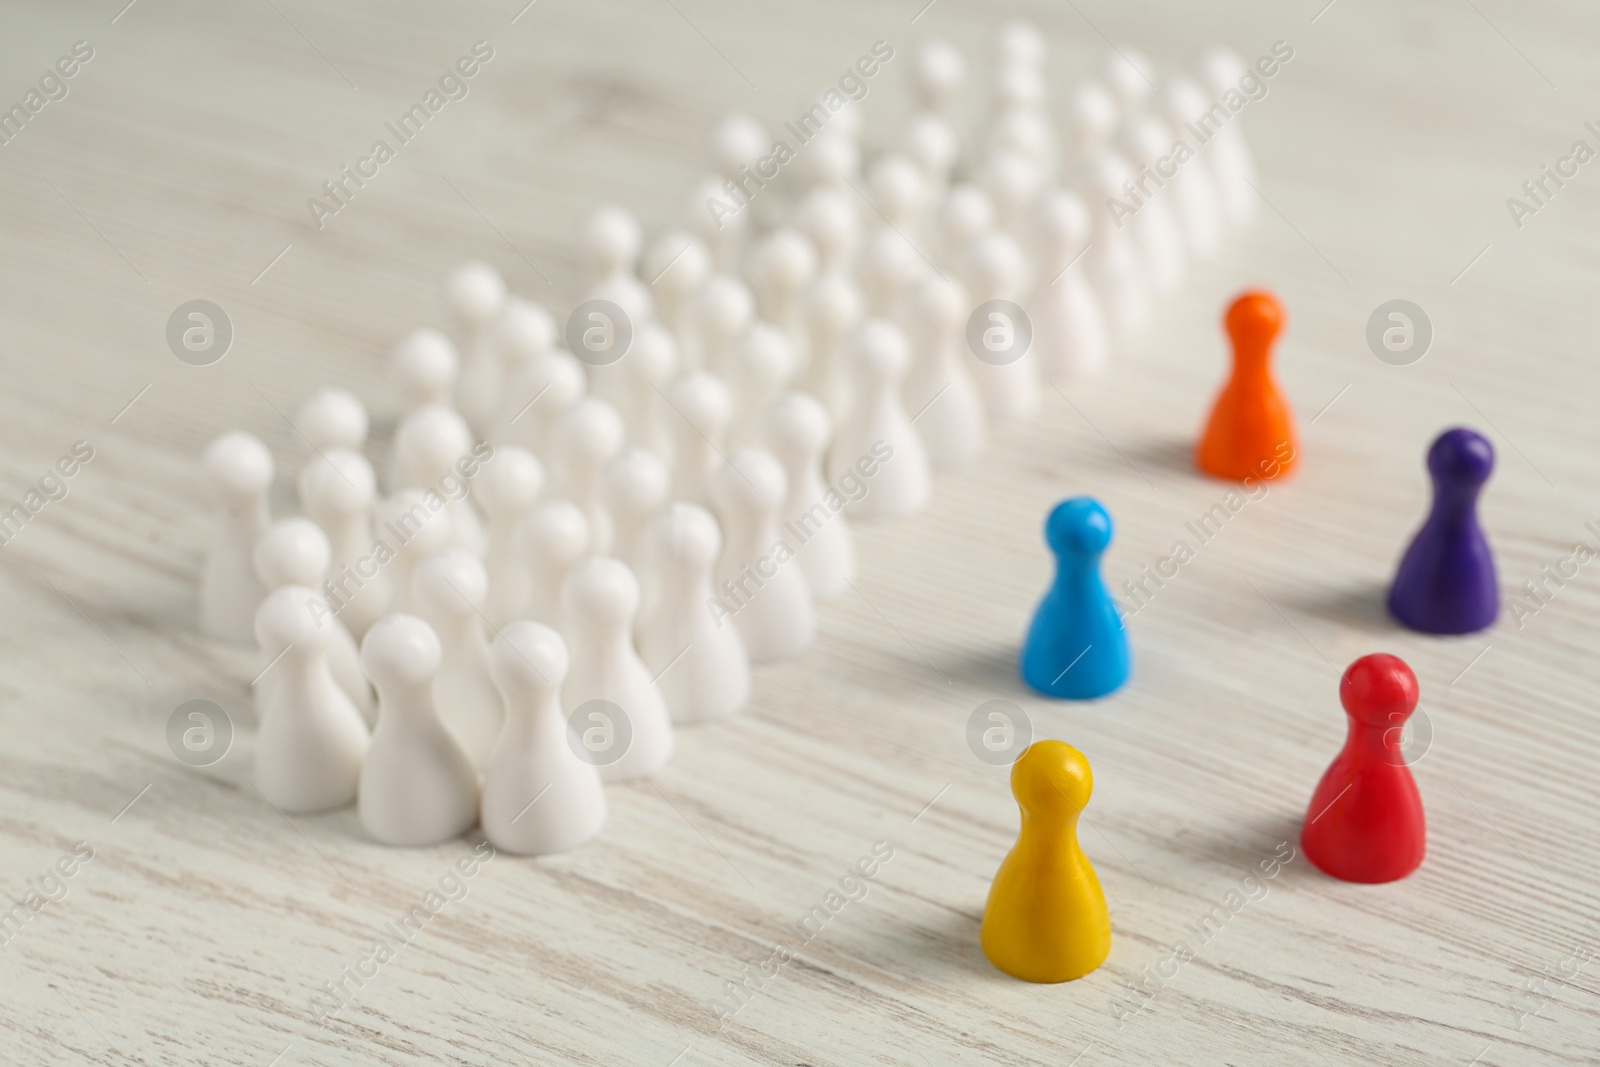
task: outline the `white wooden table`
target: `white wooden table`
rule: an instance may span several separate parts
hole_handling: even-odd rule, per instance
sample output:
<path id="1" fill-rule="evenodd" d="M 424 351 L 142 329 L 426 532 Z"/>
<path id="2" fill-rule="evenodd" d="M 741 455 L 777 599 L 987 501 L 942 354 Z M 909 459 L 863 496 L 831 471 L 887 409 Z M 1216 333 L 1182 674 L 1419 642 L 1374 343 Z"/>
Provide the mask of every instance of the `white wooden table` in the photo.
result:
<path id="1" fill-rule="evenodd" d="M 0 321 L 4 322 L 3 511 L 81 439 L 95 456 L 0 552 L 0 889 L 19 901 L 82 840 L 93 852 L 0 950 L 0 1062 L 23 1064 L 940 1064 L 1578 1064 L 1600 1060 L 1595 806 L 1598 564 L 1587 566 L 1535 615 L 1478 637 L 1441 640 L 1396 631 L 1380 610 L 1383 585 L 1427 503 L 1422 451 L 1443 426 L 1465 422 L 1492 436 L 1500 461 L 1483 505 L 1508 596 L 1564 555 L 1600 513 L 1594 364 L 1600 164 L 1588 165 L 1518 230 L 1504 201 L 1592 132 L 1598 16 L 1578 3 L 1311 3 L 1019 5 L 1051 34 L 1058 99 L 1113 39 L 1169 68 L 1219 40 L 1251 59 L 1286 39 L 1296 55 L 1244 115 L 1266 203 L 1095 384 L 1047 396 L 1038 417 L 1006 428 L 981 462 L 939 481 L 935 507 L 917 520 L 858 528 L 860 593 L 824 606 L 819 643 L 803 658 L 758 672 L 754 705 L 734 722 L 682 732 L 675 762 L 651 782 L 614 789 L 603 839 L 553 860 L 493 859 L 320 1029 L 308 1004 L 473 847 L 394 851 L 366 841 L 352 812 L 286 820 L 250 786 L 252 657 L 200 638 L 193 605 L 207 516 L 196 456 L 214 434 L 244 427 L 278 453 L 280 509 L 302 455 L 282 415 L 319 384 L 345 385 L 368 399 L 382 440 L 397 412 L 379 360 L 403 329 L 440 320 L 439 278 L 466 256 L 489 258 L 520 292 L 565 310 L 577 292 L 577 223 L 601 199 L 630 205 L 652 229 L 678 220 L 710 119 L 738 107 L 776 124 L 804 108 L 878 38 L 900 49 L 867 98 L 869 141 L 903 115 L 912 45 L 933 34 L 961 41 L 983 76 L 996 12 L 961 0 L 856 4 L 606 3 L 324 5 L 100 0 L 0 10 L 0 106 L 9 107 L 80 39 L 95 55 L 0 153 Z M 1226 490 L 1193 474 L 1186 455 L 1226 361 L 1217 319 L 1231 293 L 1258 282 L 1280 293 L 1291 318 L 1277 361 L 1303 430 L 1303 471 L 1239 513 L 1132 622 L 1136 674 L 1127 689 L 1090 707 L 1036 700 L 1015 678 L 1016 643 L 1049 572 L 1039 522 L 1057 498 L 1094 492 L 1119 524 L 1106 569 L 1114 586 L 1160 557 Z M 1340 885 L 1295 858 L 1121 1028 L 1108 1006 L 1299 828 L 1312 787 L 1344 736 L 1335 681 L 1349 660 L 1376 649 L 1403 655 L 1419 673 L 1433 743 L 1415 768 L 1430 816 L 1429 858 L 1416 875 L 1391 886 Z M 991 969 L 977 945 L 982 900 L 1017 821 L 1004 770 L 975 760 L 964 739 L 968 714 L 996 697 L 1023 705 L 1037 730 L 1086 751 L 1098 778 L 1083 837 L 1110 900 L 1115 941 L 1107 965 L 1078 983 L 1029 987 Z M 320 231 L 304 203 L 480 39 L 494 59 Z M 175 761 L 164 737 L 171 710 L 193 697 L 221 703 L 239 730 L 228 757 L 201 771 Z M 162 338 L 170 311 L 195 297 L 221 304 L 238 332 L 228 357 L 208 368 L 180 364 Z M 1366 318 L 1393 297 L 1423 305 L 1438 334 L 1421 363 L 1390 367 L 1366 350 Z M 877 840 L 894 850 L 869 887 L 802 947 L 790 929 Z M 709 1001 L 781 941 L 800 952 L 720 1032 Z"/>

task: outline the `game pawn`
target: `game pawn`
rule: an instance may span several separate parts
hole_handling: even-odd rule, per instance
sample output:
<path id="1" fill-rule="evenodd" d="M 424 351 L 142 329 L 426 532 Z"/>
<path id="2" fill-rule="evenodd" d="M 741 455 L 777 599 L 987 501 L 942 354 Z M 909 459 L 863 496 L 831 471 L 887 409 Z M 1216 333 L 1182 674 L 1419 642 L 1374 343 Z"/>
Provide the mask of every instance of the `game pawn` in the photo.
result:
<path id="1" fill-rule="evenodd" d="M 1444 431 L 1429 448 L 1427 464 L 1433 484 L 1433 503 L 1429 514 L 1402 558 L 1388 596 L 1388 608 L 1393 617 L 1411 630 L 1436 634 L 1466 634 L 1487 628 L 1498 615 L 1499 603 L 1496 569 L 1491 549 L 1477 517 L 1478 496 L 1493 470 L 1494 452 L 1489 440 L 1471 429 L 1455 428 Z"/>
<path id="2" fill-rule="evenodd" d="M 1085 700 L 1107 695 L 1121 686 L 1128 678 L 1130 656 L 1125 628 L 1101 575 L 1101 557 L 1111 539 L 1113 530 L 1110 516 L 1098 502 L 1087 496 L 1064 500 L 1050 514 L 1045 525 L 1045 539 L 1058 561 L 1053 583 L 1037 607 L 1027 634 L 1021 658 L 1021 673 L 1027 684 L 1042 694 L 1058 698 Z"/>
<path id="3" fill-rule="evenodd" d="M 1349 721 L 1345 746 L 1326 771 L 1313 794 L 1301 834 L 1302 850 L 1314 865 L 1334 878 L 1357 883 L 1383 883 L 1406 877 L 1422 863 L 1425 851 L 1425 817 L 1420 794 L 1400 748 L 1402 729 L 1418 703 L 1419 689 L 1415 675 L 1401 659 L 1388 654 L 1372 654 L 1354 661 L 1340 681 L 1340 697 Z"/>
<path id="4" fill-rule="evenodd" d="M 1019 837 L 994 877 L 982 916 L 980 939 L 985 956 L 1000 970 L 1025 982 L 1056 983 L 1080 978 L 1098 968 L 1110 954 L 1111 928 L 1107 905 L 1095 871 L 1077 841 L 1077 824 L 1093 789 L 1093 775 L 1085 755 L 1060 740 L 1041 740 L 1029 746 L 1012 766 L 1010 784 L 1022 815 Z"/>
<path id="5" fill-rule="evenodd" d="M 1262 289 L 1243 292 L 1229 308 L 1224 321 L 1233 347 L 1233 371 L 1215 402 L 1195 455 L 1198 468 L 1209 475 L 1238 482 L 1253 478 L 1267 480 L 1289 475 L 1297 462 L 1297 439 L 1291 410 L 1271 372 L 1270 361 L 1272 345 L 1285 323 L 1284 309 L 1276 297 Z"/>

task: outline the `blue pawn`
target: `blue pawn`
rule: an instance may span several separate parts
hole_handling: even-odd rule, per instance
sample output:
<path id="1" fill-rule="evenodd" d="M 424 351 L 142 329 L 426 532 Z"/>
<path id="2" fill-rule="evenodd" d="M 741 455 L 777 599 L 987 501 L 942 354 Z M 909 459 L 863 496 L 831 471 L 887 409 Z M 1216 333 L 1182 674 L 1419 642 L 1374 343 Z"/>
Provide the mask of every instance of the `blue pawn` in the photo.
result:
<path id="1" fill-rule="evenodd" d="M 1084 700 L 1105 696 L 1120 687 L 1129 676 L 1130 658 L 1125 628 L 1101 577 L 1100 558 L 1112 538 L 1112 521 L 1100 503 L 1089 496 L 1067 499 L 1055 507 L 1045 523 L 1045 540 L 1058 559 L 1055 580 L 1035 611 L 1022 652 L 1021 671 L 1024 681 L 1036 691 L 1051 697 Z"/>
<path id="2" fill-rule="evenodd" d="M 1494 467 L 1494 452 L 1489 440 L 1471 429 L 1455 428 L 1443 432 L 1429 448 L 1427 463 L 1435 495 L 1430 513 L 1402 558 L 1389 593 L 1388 606 L 1392 616 L 1410 629 L 1432 634 L 1465 634 L 1487 628 L 1498 615 L 1499 597 L 1494 559 L 1476 514 L 1478 498 Z"/>

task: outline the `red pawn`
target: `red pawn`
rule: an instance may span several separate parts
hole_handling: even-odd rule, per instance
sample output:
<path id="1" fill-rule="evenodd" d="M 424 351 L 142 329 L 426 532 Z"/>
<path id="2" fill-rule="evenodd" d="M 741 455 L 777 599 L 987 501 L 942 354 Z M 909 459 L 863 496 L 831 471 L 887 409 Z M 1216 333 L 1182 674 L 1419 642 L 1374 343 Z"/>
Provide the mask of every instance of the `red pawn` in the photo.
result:
<path id="1" fill-rule="evenodd" d="M 1349 719 L 1349 732 L 1343 749 L 1324 774 L 1312 798 L 1300 841 L 1307 858 L 1322 871 L 1341 880 L 1363 883 L 1390 882 L 1407 876 L 1421 864 L 1425 851 L 1425 817 L 1420 794 L 1399 749 L 1403 727 L 1419 700 L 1419 687 L 1415 675 L 1403 661 L 1393 655 L 1375 654 L 1360 658 L 1349 667 L 1340 682 L 1340 698 Z"/>

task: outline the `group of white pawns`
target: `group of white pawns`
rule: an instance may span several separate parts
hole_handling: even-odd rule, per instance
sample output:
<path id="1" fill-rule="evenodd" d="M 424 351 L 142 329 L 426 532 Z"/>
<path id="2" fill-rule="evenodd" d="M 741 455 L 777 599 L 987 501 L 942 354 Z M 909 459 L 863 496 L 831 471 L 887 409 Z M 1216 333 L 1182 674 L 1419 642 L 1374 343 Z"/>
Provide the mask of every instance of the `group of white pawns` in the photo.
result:
<path id="1" fill-rule="evenodd" d="M 265 444 L 244 432 L 219 437 L 204 456 L 221 511 L 201 582 L 201 622 L 212 635 L 259 644 L 269 664 L 257 679 L 256 785 L 277 808 L 303 814 L 357 803 L 361 824 L 379 842 L 417 846 L 447 840 L 478 824 L 497 847 L 530 855 L 562 850 L 592 838 L 606 818 L 602 781 L 647 777 L 671 757 L 673 725 L 733 714 L 750 694 L 750 664 L 796 655 L 813 641 L 812 601 L 840 593 L 853 573 L 845 516 L 816 508 L 853 469 L 852 516 L 908 515 L 928 501 L 931 467 L 960 463 L 982 446 L 985 423 L 1028 411 L 1038 382 L 1085 374 L 1105 357 L 1107 327 L 1136 327 L 1144 293 L 1171 285 L 1175 248 L 1204 255 L 1249 179 L 1242 142 L 1215 145 L 1170 201 L 1180 226 L 1152 200 L 1125 232 L 1055 181 L 1068 157 L 1087 196 L 1121 195 L 1122 149 L 1137 157 L 1170 145 L 1169 121 L 1204 108 L 1206 97 L 1189 81 L 1168 82 L 1152 109 L 1145 74 L 1120 53 L 1072 98 L 1069 158 L 1043 109 L 1042 38 L 1028 25 L 1003 26 L 988 145 L 969 181 L 954 181 L 960 141 L 950 110 L 965 74 L 960 54 L 944 43 L 923 46 L 914 69 L 923 110 L 910 123 L 904 152 L 879 157 L 858 194 L 858 117 L 848 108 L 798 153 L 799 188 L 760 191 L 794 221 L 749 241 L 753 209 L 708 225 L 696 200 L 693 229 L 667 232 L 642 257 L 640 225 L 617 207 L 596 212 L 583 238 L 594 276 L 588 299 L 606 301 L 598 354 L 584 342 L 575 356 L 544 307 L 512 296 L 493 267 L 469 263 L 450 275 L 445 296 L 460 326 L 461 349 L 439 330 L 419 329 L 396 345 L 389 368 L 410 411 L 396 427 L 386 499 L 364 454 L 369 418 L 359 398 L 331 388 L 312 395 L 295 420 L 313 455 L 297 479 L 303 517 L 271 522 L 267 501 L 275 464 Z M 1025 303 L 1034 328 L 1030 350 L 1008 363 L 967 358 L 967 310 L 994 298 Z M 718 186 L 769 148 L 753 120 L 735 116 L 713 130 Z M 1201 70 L 1217 96 L 1242 68 L 1225 53 L 1209 54 Z M 1092 244 L 1087 280 L 1064 269 Z M 770 558 L 780 537 L 798 554 L 792 564 Z M 620 360 L 605 350 L 621 330 L 632 337 Z M 788 527 L 809 513 L 803 546 Z"/>

